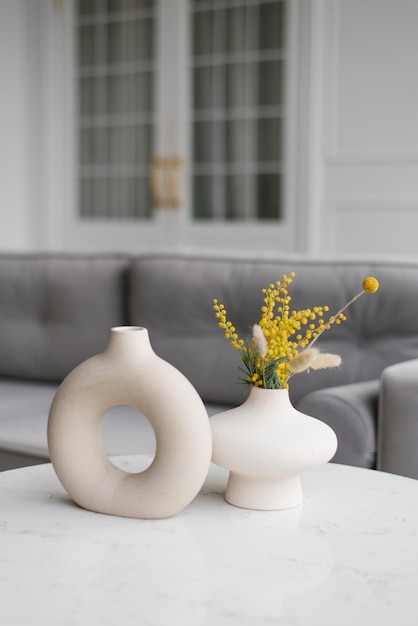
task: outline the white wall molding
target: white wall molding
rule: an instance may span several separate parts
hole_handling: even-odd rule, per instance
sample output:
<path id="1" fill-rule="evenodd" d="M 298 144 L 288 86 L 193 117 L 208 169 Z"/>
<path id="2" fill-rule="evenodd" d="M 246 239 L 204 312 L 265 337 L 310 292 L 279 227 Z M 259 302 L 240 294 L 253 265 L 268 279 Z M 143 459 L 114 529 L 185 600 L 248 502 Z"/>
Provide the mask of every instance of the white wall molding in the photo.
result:
<path id="1" fill-rule="evenodd" d="M 418 214 L 418 194 L 414 196 L 395 196 L 390 197 L 386 196 L 379 197 L 361 196 L 346 196 L 333 199 L 330 198 L 334 213 L 347 213 L 359 211 L 370 212 L 375 214 L 380 213 L 393 213 L 396 209 L 398 217 L 402 213 L 411 213 Z"/>
<path id="2" fill-rule="evenodd" d="M 418 227 L 418 139 L 415 100 L 418 101 L 417 76 L 413 60 L 418 53 L 418 41 L 414 34 L 414 24 L 418 16 L 418 5 L 408 0 L 369 0 L 366 4 L 360 0 L 325 0 L 324 29 L 325 40 L 324 123 L 324 211 L 322 217 L 322 252 L 336 254 L 410 255 L 418 253 L 415 234 Z"/>
<path id="3" fill-rule="evenodd" d="M 418 126 L 415 122 L 418 105 L 418 94 L 416 70 L 413 61 L 417 52 L 415 25 L 418 14 L 418 5 L 408 0 L 369 0 L 366 4 L 360 0 L 326 0 L 326 104 L 324 108 L 327 128 L 326 145 L 327 162 L 339 159 L 352 160 L 361 156 L 366 160 L 376 158 L 389 160 L 399 158 L 405 160 L 417 154 Z"/>
<path id="4" fill-rule="evenodd" d="M 418 195 L 405 197 L 374 197 L 346 196 L 339 198 L 329 198 L 323 224 L 324 234 L 324 244 L 321 251 L 323 255 L 342 256 L 360 256 L 366 258 L 395 258 L 417 256 L 416 233 L 416 226 L 418 214 Z"/>
<path id="5" fill-rule="evenodd" d="M 394 166 L 406 164 L 418 164 L 418 152 L 401 153 L 392 152 L 394 153 L 363 153 L 327 154 L 325 157 L 325 164 L 330 166 L 337 165 L 362 165 L 366 166 L 383 165 L 394 165 Z"/>

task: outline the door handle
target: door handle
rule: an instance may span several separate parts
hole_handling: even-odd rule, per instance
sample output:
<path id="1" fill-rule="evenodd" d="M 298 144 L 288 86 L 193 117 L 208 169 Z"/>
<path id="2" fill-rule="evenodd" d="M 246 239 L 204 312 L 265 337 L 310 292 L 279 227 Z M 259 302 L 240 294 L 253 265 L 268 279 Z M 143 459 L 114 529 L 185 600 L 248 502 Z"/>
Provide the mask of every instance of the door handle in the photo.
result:
<path id="1" fill-rule="evenodd" d="M 167 191 L 166 200 L 166 206 L 178 209 L 181 207 L 180 189 L 179 180 L 179 171 L 182 164 L 182 161 L 180 157 L 174 157 L 166 159 L 166 187 Z"/>
<path id="2" fill-rule="evenodd" d="M 155 157 L 151 163 L 150 170 L 149 180 L 150 184 L 150 190 L 154 209 L 158 209 L 164 207 L 164 159 L 160 157 Z"/>
<path id="3" fill-rule="evenodd" d="M 159 157 L 154 158 L 150 167 L 150 188 L 154 209 L 168 208 L 177 209 L 181 208 L 180 184 L 179 179 L 179 173 L 183 162 L 181 157 L 176 156 L 167 158 Z"/>

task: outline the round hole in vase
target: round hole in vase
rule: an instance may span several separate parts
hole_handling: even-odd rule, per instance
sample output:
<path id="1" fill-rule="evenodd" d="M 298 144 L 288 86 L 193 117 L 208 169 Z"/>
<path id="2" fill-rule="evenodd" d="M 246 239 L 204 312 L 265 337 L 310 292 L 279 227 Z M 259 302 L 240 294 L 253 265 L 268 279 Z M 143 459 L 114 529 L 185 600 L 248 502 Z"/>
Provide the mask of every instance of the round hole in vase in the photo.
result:
<path id="1" fill-rule="evenodd" d="M 148 465 L 151 464 L 156 452 L 156 437 L 152 425 L 146 416 L 134 407 L 127 405 L 118 405 L 108 410 L 102 421 L 101 434 L 102 444 L 108 456 L 117 457 L 140 455 L 146 455 L 149 459 Z M 112 457 L 112 462 L 119 467 L 119 462 Z M 141 459 L 141 467 L 145 470 L 144 461 L 145 459 Z M 121 464 L 125 467 L 126 465 L 122 459 Z M 129 438 L 125 435 L 129 432 Z"/>
<path id="2" fill-rule="evenodd" d="M 84 508 L 100 513 L 139 518 L 164 518 L 178 513 L 197 495 L 207 475 L 211 457 L 211 435 L 208 417 L 203 402 L 190 382 L 174 367 L 156 355 L 151 346 L 147 329 L 142 327 L 116 327 L 111 329 L 108 345 L 104 352 L 87 360 L 72 371 L 61 384 L 51 406 L 48 423 L 48 443 L 51 461 L 62 484 L 74 501 Z M 116 467 L 107 456 L 102 443 L 102 425 L 104 417 L 112 408 L 126 404 L 145 415 L 155 432 L 156 450 L 152 463 L 146 470 L 133 474 Z"/>

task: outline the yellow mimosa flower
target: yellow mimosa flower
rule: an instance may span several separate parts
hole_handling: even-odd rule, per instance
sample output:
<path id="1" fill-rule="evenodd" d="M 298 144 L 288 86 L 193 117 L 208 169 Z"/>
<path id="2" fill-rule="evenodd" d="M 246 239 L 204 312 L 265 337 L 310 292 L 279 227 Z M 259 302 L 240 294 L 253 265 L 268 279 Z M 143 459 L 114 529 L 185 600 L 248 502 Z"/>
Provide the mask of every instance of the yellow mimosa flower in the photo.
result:
<path id="1" fill-rule="evenodd" d="M 328 306 L 316 306 L 312 309 L 290 310 L 291 298 L 288 293 L 288 287 L 292 282 L 296 273 L 292 272 L 288 275 L 282 275 L 282 281 L 271 283 L 260 291 L 264 295 L 260 321 L 253 325 L 253 335 L 250 342 L 240 338 L 233 323 L 228 320 L 225 306 L 214 299 L 213 306 L 219 327 L 224 331 L 225 338 L 229 339 L 233 348 L 239 350 L 244 367 L 245 378 L 240 379 L 244 384 L 271 389 L 288 388 L 288 380 L 293 375 L 309 368 L 318 369 L 338 366 L 342 360 L 338 355 L 324 354 L 312 347 L 325 330 L 346 320 L 344 312 L 352 303 L 364 293 L 374 293 L 380 287 L 377 279 L 373 277 L 365 278 L 362 285 L 363 289 L 335 314 L 324 320 L 324 316 L 329 310 Z"/>

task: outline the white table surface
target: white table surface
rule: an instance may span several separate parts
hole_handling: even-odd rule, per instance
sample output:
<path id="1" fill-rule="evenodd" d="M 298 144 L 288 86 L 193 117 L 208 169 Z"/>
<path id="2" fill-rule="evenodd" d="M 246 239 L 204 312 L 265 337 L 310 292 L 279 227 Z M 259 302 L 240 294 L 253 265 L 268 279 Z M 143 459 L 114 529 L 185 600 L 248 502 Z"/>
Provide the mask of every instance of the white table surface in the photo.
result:
<path id="1" fill-rule="evenodd" d="M 213 465 L 203 491 L 186 509 L 174 517 L 160 521 L 118 518 L 89 512 L 73 505 L 49 464 L 0 473 L 0 622 L 6 626 L 169 626 L 386 626 L 414 625 L 418 623 L 418 481 L 378 472 L 330 464 L 303 475 L 304 504 L 296 509 L 279 512 L 246 511 L 227 504 L 222 497 L 227 473 Z M 121 467 L 131 471 L 143 469 L 146 457 L 126 457 L 113 460 Z"/>

